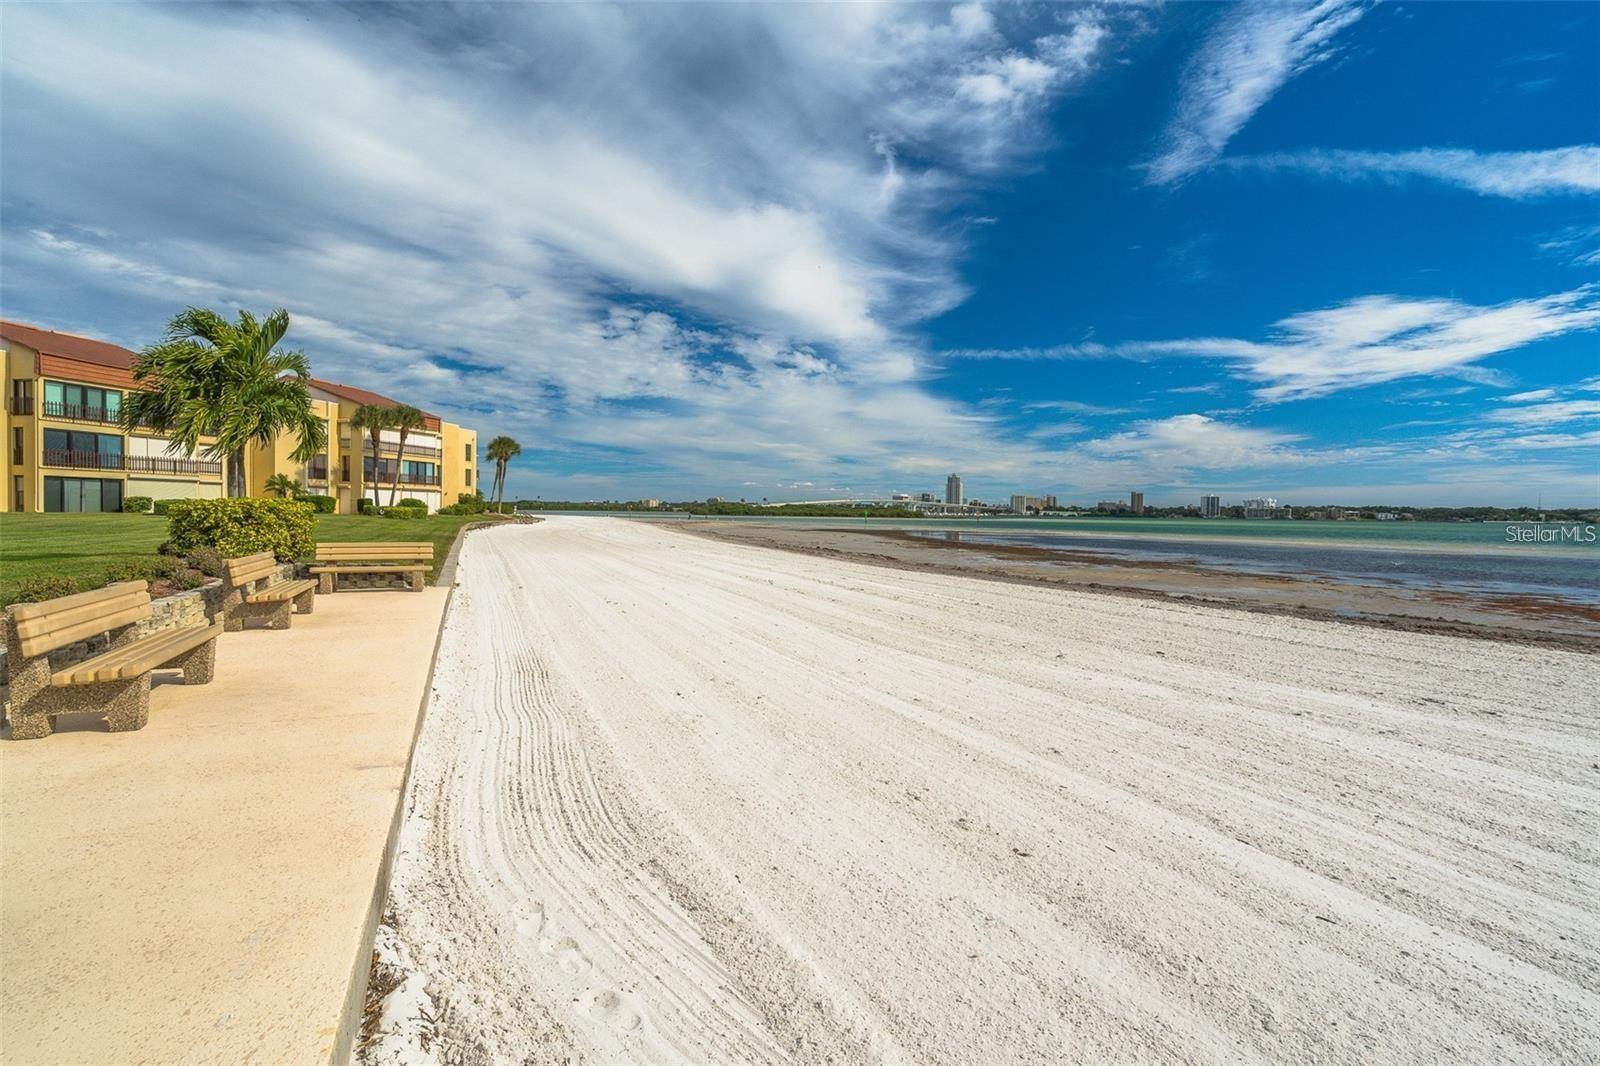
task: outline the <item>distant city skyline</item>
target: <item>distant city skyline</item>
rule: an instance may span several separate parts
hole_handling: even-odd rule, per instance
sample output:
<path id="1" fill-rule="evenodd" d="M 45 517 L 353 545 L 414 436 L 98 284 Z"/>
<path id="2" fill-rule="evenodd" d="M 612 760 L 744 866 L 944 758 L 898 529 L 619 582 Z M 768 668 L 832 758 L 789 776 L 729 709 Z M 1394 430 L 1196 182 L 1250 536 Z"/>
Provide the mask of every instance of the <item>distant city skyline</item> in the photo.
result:
<path id="1" fill-rule="evenodd" d="M 1600 505 L 1600 4 L 1388 4 L 1323 0 L 1266 4 L 492 5 L 7 4 L 0 39 L 0 315 L 141 348 L 185 305 L 292 312 L 289 337 L 330 378 L 399 395 L 438 397 L 441 417 L 524 445 L 509 471 L 508 496 L 782 498 L 930 490 L 959 469 L 967 498 L 1028 493 L 1098 502 L 1140 487 L 1152 506 L 1222 495 L 1432 504 Z"/>

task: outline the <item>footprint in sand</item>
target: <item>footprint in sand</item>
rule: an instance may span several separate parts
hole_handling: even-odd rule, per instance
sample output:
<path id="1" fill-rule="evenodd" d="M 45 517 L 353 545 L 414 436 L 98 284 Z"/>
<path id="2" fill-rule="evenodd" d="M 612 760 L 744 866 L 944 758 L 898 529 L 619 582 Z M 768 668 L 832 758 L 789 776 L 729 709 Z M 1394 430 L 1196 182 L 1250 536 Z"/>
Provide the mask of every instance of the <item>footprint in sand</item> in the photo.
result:
<path id="1" fill-rule="evenodd" d="M 517 937 L 522 940 L 532 940 L 542 931 L 545 923 L 545 912 L 541 902 L 531 901 L 518 906 L 513 913 L 513 922 Z"/>
<path id="2" fill-rule="evenodd" d="M 591 964 L 589 959 L 579 948 L 576 941 L 569 937 L 546 940 L 540 943 L 540 952 L 553 958 L 560 967 L 568 973 L 576 975 L 588 969 Z"/>
<path id="3" fill-rule="evenodd" d="M 617 992 L 608 990 L 591 991 L 583 1000 L 584 1008 L 590 1016 L 619 1030 L 630 1031 L 638 1028 L 642 1020 L 640 1012 L 632 1005 L 630 1001 Z"/>

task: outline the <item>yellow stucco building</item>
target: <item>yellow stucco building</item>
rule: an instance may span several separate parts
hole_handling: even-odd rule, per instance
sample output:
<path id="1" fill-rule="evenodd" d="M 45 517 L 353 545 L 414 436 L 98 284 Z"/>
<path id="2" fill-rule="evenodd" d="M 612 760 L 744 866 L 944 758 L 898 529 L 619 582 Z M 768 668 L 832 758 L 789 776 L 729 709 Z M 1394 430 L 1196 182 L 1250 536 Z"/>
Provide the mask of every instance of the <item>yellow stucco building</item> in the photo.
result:
<path id="1" fill-rule="evenodd" d="M 128 496 L 160 499 L 224 496 L 224 463 L 197 455 L 178 455 L 160 433 L 125 432 L 120 423 L 122 396 L 135 387 L 131 370 L 136 353 L 112 343 L 0 320 L 0 352 L 3 356 L 5 404 L 0 423 L 5 445 L 0 471 L 0 511 L 118 511 Z M 335 497 L 338 513 L 354 513 L 362 496 L 387 505 L 391 498 L 422 500 L 431 512 L 477 487 L 477 433 L 429 414 L 422 429 L 408 434 L 396 491 L 398 433 L 385 431 L 376 457 L 365 435 L 351 432 L 350 418 L 361 404 L 397 406 L 395 399 L 351 386 L 313 379 L 309 388 L 315 410 L 328 424 L 328 451 L 304 463 L 290 459 L 295 440 L 285 435 L 268 447 L 251 447 L 245 455 L 245 483 L 250 496 L 267 496 L 266 481 L 279 472 L 301 482 L 307 493 Z"/>

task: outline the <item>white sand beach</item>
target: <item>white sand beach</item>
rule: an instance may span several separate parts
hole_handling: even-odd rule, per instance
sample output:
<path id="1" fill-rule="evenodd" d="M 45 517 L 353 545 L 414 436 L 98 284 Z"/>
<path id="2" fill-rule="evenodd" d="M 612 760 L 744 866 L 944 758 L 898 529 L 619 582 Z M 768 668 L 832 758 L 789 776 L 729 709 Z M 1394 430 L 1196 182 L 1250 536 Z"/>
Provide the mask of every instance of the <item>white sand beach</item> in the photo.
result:
<path id="1" fill-rule="evenodd" d="M 560 517 L 467 540 L 414 766 L 383 943 L 403 979 L 365 1061 L 821 1062 L 980 1063 L 1067 1061 L 1579 1062 L 1600 1059 L 1600 658 L 1569 652 L 873 567 L 693 537 L 638 521 Z"/>

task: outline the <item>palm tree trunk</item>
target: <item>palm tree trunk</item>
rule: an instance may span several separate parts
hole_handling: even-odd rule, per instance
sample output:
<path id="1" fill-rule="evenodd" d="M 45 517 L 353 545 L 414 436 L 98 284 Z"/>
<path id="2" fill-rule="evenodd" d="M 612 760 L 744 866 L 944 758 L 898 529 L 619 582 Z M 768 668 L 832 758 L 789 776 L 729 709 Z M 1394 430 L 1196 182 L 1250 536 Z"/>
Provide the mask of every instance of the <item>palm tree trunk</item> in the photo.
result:
<path id="1" fill-rule="evenodd" d="M 399 441 L 397 450 L 396 467 L 391 490 L 391 499 L 390 506 L 395 506 L 403 463 L 406 434 L 402 428 L 399 432 Z"/>
<path id="2" fill-rule="evenodd" d="M 372 452 L 372 478 L 373 502 L 375 507 L 381 506 L 381 500 L 380 496 L 381 486 L 379 476 L 379 461 L 381 437 L 379 431 L 375 430 L 369 433 Z"/>
<path id="3" fill-rule="evenodd" d="M 496 514 L 502 513 L 506 470 L 506 462 L 503 458 L 497 461 L 496 488 Z"/>
<path id="4" fill-rule="evenodd" d="M 228 458 L 228 495 L 233 498 L 242 498 L 246 496 L 244 461 L 245 461 L 245 449 L 241 446 L 233 451 Z"/>

